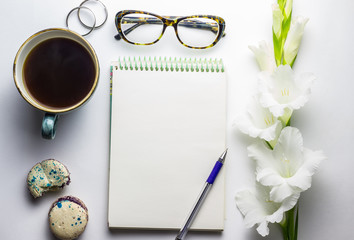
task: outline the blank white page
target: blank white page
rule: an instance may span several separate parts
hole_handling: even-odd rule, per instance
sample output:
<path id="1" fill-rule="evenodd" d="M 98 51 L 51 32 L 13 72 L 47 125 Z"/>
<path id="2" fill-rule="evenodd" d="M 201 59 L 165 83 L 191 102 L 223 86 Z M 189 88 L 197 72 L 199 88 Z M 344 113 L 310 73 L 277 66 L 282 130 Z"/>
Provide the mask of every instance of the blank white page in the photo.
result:
<path id="1" fill-rule="evenodd" d="M 216 161 L 225 149 L 226 109 L 226 81 L 225 74 L 221 72 L 194 72 L 122 70 L 113 66 L 112 75 L 110 172 L 109 181 L 109 209 L 108 220 L 110 228 L 165 229 L 179 229 L 189 213 Z M 222 230 L 224 223 L 224 170 L 222 169 L 190 229 L 207 230 Z"/>

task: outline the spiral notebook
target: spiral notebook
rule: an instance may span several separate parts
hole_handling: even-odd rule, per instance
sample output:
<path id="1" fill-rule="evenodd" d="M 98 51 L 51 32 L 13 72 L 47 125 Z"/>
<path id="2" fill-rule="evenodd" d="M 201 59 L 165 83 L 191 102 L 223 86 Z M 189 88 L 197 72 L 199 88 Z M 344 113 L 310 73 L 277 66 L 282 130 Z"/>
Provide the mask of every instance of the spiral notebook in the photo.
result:
<path id="1" fill-rule="evenodd" d="M 225 150 L 226 144 L 226 90 L 227 84 L 222 60 L 198 59 L 146 58 L 123 58 L 118 61 L 112 62 L 111 71 L 111 130 L 108 223 L 110 228 L 137 229 L 179 229 L 182 225 L 198 196 L 210 172 L 221 153 Z M 224 170 L 222 170 L 190 229 L 223 231 L 224 221 Z"/>

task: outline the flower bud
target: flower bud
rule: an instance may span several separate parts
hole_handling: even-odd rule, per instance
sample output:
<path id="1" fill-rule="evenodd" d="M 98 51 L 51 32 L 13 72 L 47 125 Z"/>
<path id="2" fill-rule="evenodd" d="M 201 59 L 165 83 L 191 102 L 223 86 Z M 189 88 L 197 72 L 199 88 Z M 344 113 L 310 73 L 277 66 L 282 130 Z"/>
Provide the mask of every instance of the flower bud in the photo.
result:
<path id="1" fill-rule="evenodd" d="M 261 41 L 260 43 L 259 41 L 259 46 L 249 46 L 249 47 L 254 54 L 261 71 L 267 71 L 271 73 L 273 72 L 276 67 L 276 62 L 275 62 L 273 46 L 269 44 L 265 41 Z"/>
<path id="2" fill-rule="evenodd" d="M 284 10 L 285 18 L 289 18 L 292 12 L 292 10 L 293 0 L 287 0 L 285 4 Z"/>
<path id="3" fill-rule="evenodd" d="M 284 45 L 284 54 L 283 63 L 292 66 L 296 58 L 299 48 L 304 31 L 304 28 L 309 19 L 301 16 L 299 16 L 292 20 L 290 29 L 288 33 L 288 35 Z"/>
<path id="4" fill-rule="evenodd" d="M 279 39 L 280 39 L 282 31 L 282 23 L 284 18 L 278 4 L 276 3 L 275 2 L 272 6 L 273 16 L 273 30 L 274 34 L 278 40 Z"/>

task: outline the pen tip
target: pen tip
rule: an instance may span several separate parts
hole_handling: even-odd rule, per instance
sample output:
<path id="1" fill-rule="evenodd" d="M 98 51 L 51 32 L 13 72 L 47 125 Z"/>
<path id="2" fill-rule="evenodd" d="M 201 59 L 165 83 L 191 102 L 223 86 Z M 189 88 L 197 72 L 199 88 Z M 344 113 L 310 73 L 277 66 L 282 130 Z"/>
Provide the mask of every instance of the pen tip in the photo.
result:
<path id="1" fill-rule="evenodd" d="M 224 163 L 227 153 L 228 149 L 228 147 L 222 154 L 219 159 L 220 162 Z"/>

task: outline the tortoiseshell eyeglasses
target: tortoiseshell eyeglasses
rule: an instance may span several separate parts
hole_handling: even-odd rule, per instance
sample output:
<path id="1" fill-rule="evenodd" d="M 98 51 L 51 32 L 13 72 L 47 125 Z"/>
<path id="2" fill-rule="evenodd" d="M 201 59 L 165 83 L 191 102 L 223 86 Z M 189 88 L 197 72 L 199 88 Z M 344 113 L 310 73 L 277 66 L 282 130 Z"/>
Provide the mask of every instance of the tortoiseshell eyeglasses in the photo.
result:
<path id="1" fill-rule="evenodd" d="M 197 15 L 181 17 L 167 16 L 160 16 L 149 12 L 129 10 L 125 10 L 117 13 L 115 18 L 115 22 L 118 33 L 115 37 L 118 40 L 122 39 L 129 43 L 137 45 L 150 45 L 159 41 L 163 35 L 167 26 L 173 26 L 177 37 L 180 43 L 187 47 L 195 49 L 205 49 L 214 46 L 225 34 L 225 22 L 223 18 L 217 16 L 207 15 Z"/>

